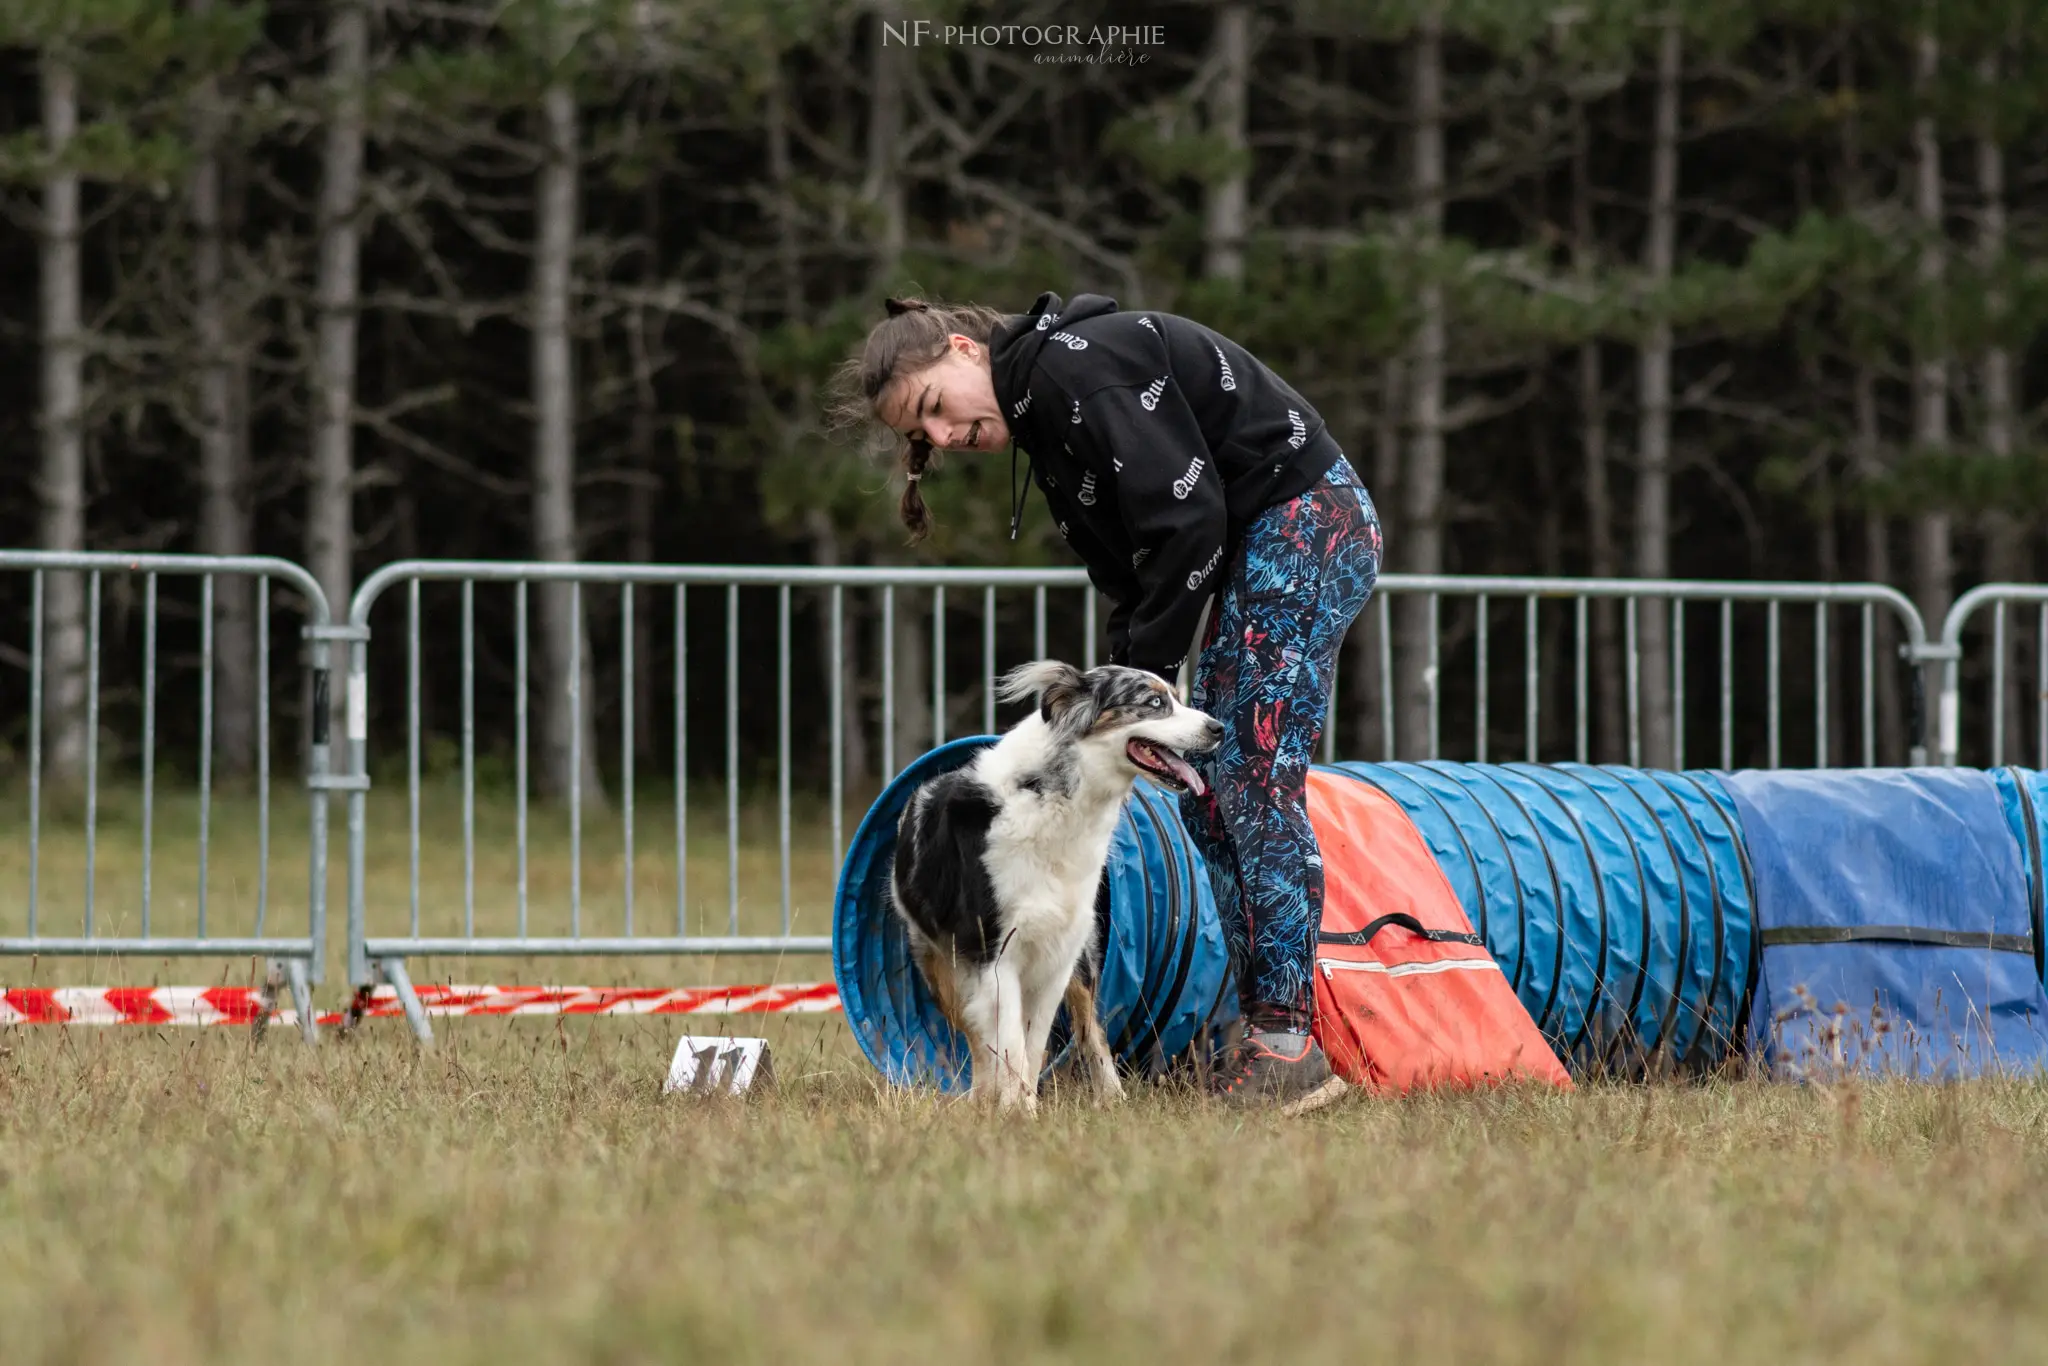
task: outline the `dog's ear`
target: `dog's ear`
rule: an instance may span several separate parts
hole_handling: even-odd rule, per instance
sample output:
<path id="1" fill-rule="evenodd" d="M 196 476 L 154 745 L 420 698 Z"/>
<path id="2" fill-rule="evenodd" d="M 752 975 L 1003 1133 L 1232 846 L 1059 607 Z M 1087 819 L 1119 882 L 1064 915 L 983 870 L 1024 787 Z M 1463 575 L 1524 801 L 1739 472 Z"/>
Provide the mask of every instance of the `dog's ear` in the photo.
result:
<path id="1" fill-rule="evenodd" d="M 1047 659 L 1019 666 L 1004 675 L 999 684 L 998 695 L 1003 702 L 1015 702 L 1036 696 L 1041 717 L 1051 726 L 1070 726 L 1080 718 L 1079 712 L 1093 710 L 1092 697 L 1081 672 L 1065 662 Z"/>

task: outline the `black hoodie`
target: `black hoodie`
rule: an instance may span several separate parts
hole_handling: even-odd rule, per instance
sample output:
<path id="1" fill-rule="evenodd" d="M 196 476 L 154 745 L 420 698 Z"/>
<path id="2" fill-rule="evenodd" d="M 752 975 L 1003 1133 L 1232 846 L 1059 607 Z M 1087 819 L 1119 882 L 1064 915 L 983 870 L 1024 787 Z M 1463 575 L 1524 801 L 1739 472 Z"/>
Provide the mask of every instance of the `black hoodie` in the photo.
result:
<path id="1" fill-rule="evenodd" d="M 1084 292 L 1068 303 L 1047 291 L 1028 313 L 1001 326 L 990 341 L 994 390 L 1014 440 L 1031 456 L 1031 468 L 1064 537 L 1086 564 L 1095 586 L 1117 604 L 1108 621 L 1112 660 L 1171 676 L 1186 657 L 1205 602 L 1219 584 L 1246 526 L 1255 516 L 1312 488 L 1341 455 L 1316 411 L 1285 382 L 1238 344 L 1189 319 L 1154 311 L 1121 313 L 1113 299 Z"/>

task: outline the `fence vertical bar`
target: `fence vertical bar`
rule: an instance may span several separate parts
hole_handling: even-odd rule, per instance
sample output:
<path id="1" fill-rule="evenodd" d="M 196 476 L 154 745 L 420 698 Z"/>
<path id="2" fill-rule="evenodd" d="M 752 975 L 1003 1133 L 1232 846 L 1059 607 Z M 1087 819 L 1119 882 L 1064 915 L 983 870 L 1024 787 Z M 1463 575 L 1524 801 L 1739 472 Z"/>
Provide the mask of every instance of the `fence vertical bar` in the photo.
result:
<path id="1" fill-rule="evenodd" d="M 582 648 L 584 629 L 582 606 L 582 583 L 573 580 L 570 585 L 570 658 L 567 681 L 570 724 L 570 859 L 571 935 L 580 939 L 581 881 L 582 728 L 583 712 L 582 678 L 583 672 Z"/>
<path id="2" fill-rule="evenodd" d="M 778 588 L 777 694 L 778 698 L 778 845 L 779 849 L 781 926 L 784 936 L 790 933 L 791 909 L 791 784 L 790 780 L 791 748 L 790 652 L 791 648 L 791 586 L 784 584 Z"/>
<path id="3" fill-rule="evenodd" d="M 674 808 L 676 879 L 676 936 L 681 937 L 687 933 L 688 848 L 687 843 L 688 779 L 687 756 L 688 741 L 687 686 L 687 585 L 677 584 L 675 590 L 674 615 L 674 694 L 673 698 Z"/>
<path id="4" fill-rule="evenodd" d="M 462 745 L 463 899 L 464 937 L 475 937 L 475 823 L 474 580 L 464 579 L 461 584 L 461 741 Z M 580 618 L 575 626 L 580 639 Z M 580 721 L 575 730 L 580 734 Z"/>
<path id="5" fill-rule="evenodd" d="M 1641 767 L 1640 723 L 1640 680 L 1638 598 L 1631 594 L 1625 601 L 1626 698 L 1627 742 L 1630 767 Z"/>
<path id="6" fill-rule="evenodd" d="M 738 584 L 728 584 L 726 599 L 726 776 L 728 878 L 728 932 L 737 936 L 739 893 L 739 764 L 738 741 L 739 711 L 739 675 Z"/>
<path id="7" fill-rule="evenodd" d="M 141 801 L 141 912 L 142 934 L 146 938 L 152 934 L 153 790 L 155 737 L 158 576 L 152 572 L 145 577 L 142 788 Z"/>
<path id="8" fill-rule="evenodd" d="M 843 837 L 844 774 L 844 709 L 844 591 L 842 585 L 833 585 L 829 597 L 830 708 L 830 825 L 834 866 L 838 866 L 845 849 Z"/>
<path id="9" fill-rule="evenodd" d="M 932 589 L 932 622 L 931 637 L 932 659 L 932 747 L 936 748 L 946 742 L 946 698 L 945 675 L 946 649 L 946 589 L 942 584 Z"/>
<path id="10" fill-rule="evenodd" d="M 1488 596 L 1482 592 L 1476 599 L 1476 652 L 1475 657 L 1476 689 L 1476 761 L 1483 764 L 1487 761 L 1488 702 L 1489 682 L 1488 653 Z"/>
<path id="11" fill-rule="evenodd" d="M 197 926 L 198 936 L 203 939 L 208 933 L 208 898 L 210 839 L 211 776 L 214 688 L 214 574 L 208 573 L 201 577 L 201 719 L 199 749 L 199 776 Z"/>
<path id="12" fill-rule="evenodd" d="M 1384 758 L 1391 763 L 1396 757 L 1394 686 L 1391 629 L 1391 611 L 1388 597 L 1383 594 L 1378 597 L 1378 636 L 1381 712 Z"/>
<path id="13" fill-rule="evenodd" d="M 1780 671 L 1781 659 L 1780 620 L 1779 605 L 1775 599 L 1767 603 L 1767 686 L 1768 768 L 1775 769 L 1780 766 L 1781 719 Z"/>
<path id="14" fill-rule="evenodd" d="M 1532 764 L 1537 763 L 1540 747 L 1539 601 L 1534 594 L 1525 597 L 1525 713 L 1526 761 Z"/>
<path id="15" fill-rule="evenodd" d="M 676 939 L 690 933 L 690 649 L 688 584 L 676 584 Z"/>
<path id="16" fill-rule="evenodd" d="M 2005 710 L 2004 687 L 2007 658 L 2006 602 L 2001 598 L 1993 603 L 1992 622 L 1991 718 L 1990 766 L 1995 767 L 2003 765 L 2003 745 L 2005 729 Z"/>
<path id="17" fill-rule="evenodd" d="M 1427 662 L 1425 679 L 1428 692 L 1428 728 L 1427 755 L 1433 761 L 1440 758 L 1440 595 L 1433 591 L 1428 594 Z"/>
<path id="18" fill-rule="evenodd" d="M 1828 690 L 1829 686 L 1828 651 L 1829 617 L 1827 604 L 1823 601 L 1815 604 L 1816 618 L 1815 661 L 1816 679 L 1816 768 L 1828 767 Z"/>
<path id="19" fill-rule="evenodd" d="M 634 584 L 621 583 L 621 776 L 622 798 L 623 919 L 625 936 L 634 935 L 635 904 L 634 829 L 635 748 L 636 730 L 634 710 L 635 682 L 635 655 Z"/>
<path id="20" fill-rule="evenodd" d="M 267 919 L 270 830 L 270 668 L 269 575 L 258 576 L 256 588 L 257 674 L 257 702 L 258 867 L 256 936 L 264 937 Z"/>
<path id="21" fill-rule="evenodd" d="M 1723 599 L 1721 603 L 1720 622 L 1720 681 L 1721 768 L 1725 771 L 1733 769 L 1733 688 L 1732 633 L 1733 599 Z"/>
<path id="22" fill-rule="evenodd" d="M 515 702 L 517 894 L 517 920 L 520 937 L 527 936 L 529 913 L 528 803 L 528 692 L 528 582 L 523 578 L 515 584 Z"/>
<path id="23" fill-rule="evenodd" d="M 994 734 L 996 730 L 996 601 L 994 585 L 984 588 L 983 605 L 984 704 L 983 711 L 983 734 Z"/>
<path id="24" fill-rule="evenodd" d="M 896 772 L 895 757 L 895 608 L 896 600 L 895 585 L 884 585 L 882 596 L 882 771 L 884 783 L 893 778 Z"/>
<path id="25" fill-rule="evenodd" d="M 1875 737 L 1874 637 L 1875 631 L 1875 617 L 1873 605 L 1867 602 L 1862 605 L 1860 642 L 1863 760 L 1865 767 L 1874 767 L 1876 762 Z"/>
<path id="26" fill-rule="evenodd" d="M 1677 771 L 1684 770 L 1685 728 L 1685 665 L 1684 598 L 1677 598 L 1671 602 L 1673 706 L 1673 745 L 1672 768 Z"/>
<path id="27" fill-rule="evenodd" d="M 86 735 L 86 793 L 84 933 L 88 939 L 94 936 L 97 820 L 97 771 L 99 715 L 101 572 L 95 569 L 89 577 L 88 670 Z"/>
<path id="28" fill-rule="evenodd" d="M 35 570 L 32 581 L 31 665 L 29 736 L 30 762 L 29 785 L 30 796 L 29 823 L 28 919 L 30 937 L 38 934 L 39 900 L 39 853 L 42 740 L 44 570 Z"/>
<path id="29" fill-rule="evenodd" d="M 1032 658 L 1036 660 L 1045 658 L 1047 650 L 1047 587 L 1041 583 L 1033 589 L 1034 652 Z"/>
<path id="30" fill-rule="evenodd" d="M 1574 599 L 1575 632 L 1575 745 L 1577 761 L 1582 764 L 1589 762 L 1590 751 L 1589 720 L 1589 700 L 1588 637 L 1589 623 L 1588 600 L 1583 594 Z"/>
<path id="31" fill-rule="evenodd" d="M 408 808 L 409 822 L 410 918 L 411 933 L 415 938 L 421 933 L 420 824 L 421 796 L 421 732 L 420 611 L 421 581 L 414 577 L 407 584 L 407 712 Z"/>
<path id="32" fill-rule="evenodd" d="M 1085 594 L 1084 621 L 1084 669 L 1092 669 L 1096 666 L 1098 625 L 1097 618 L 1097 599 L 1092 587 Z"/>

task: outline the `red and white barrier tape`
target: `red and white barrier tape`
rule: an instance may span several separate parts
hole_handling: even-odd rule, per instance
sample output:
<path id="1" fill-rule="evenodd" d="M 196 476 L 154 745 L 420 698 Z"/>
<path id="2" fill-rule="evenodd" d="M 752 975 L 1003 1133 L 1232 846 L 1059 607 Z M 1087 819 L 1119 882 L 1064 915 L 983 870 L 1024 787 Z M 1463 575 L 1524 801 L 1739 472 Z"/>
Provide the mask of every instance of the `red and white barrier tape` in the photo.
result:
<path id="1" fill-rule="evenodd" d="M 680 988 L 625 988 L 417 985 L 416 993 L 429 1016 L 663 1015 L 832 1012 L 841 1008 L 835 984 L 825 983 Z M 59 987 L 10 989 L 0 994 L 0 1026 L 26 1024 L 127 1025 L 249 1025 L 262 1010 L 260 990 L 248 987 L 169 987 L 145 988 Z M 364 1016 L 371 1018 L 402 1018 L 403 1010 L 392 987 L 375 989 Z M 296 1024 L 296 1012 L 287 1008 L 272 1013 L 274 1023 Z M 321 1012 L 320 1025 L 341 1024 L 343 1012 Z"/>

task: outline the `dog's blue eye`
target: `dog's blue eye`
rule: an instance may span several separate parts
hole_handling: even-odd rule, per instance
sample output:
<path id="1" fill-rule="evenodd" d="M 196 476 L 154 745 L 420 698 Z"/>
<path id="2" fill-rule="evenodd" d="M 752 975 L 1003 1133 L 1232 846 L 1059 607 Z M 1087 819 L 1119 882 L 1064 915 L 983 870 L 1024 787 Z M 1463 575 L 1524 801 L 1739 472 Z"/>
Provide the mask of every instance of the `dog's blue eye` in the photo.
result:
<path id="1" fill-rule="evenodd" d="M 1152 709 L 1163 709 L 1165 705 L 1165 699 L 1156 693 L 1151 699 L 1149 704 Z"/>

